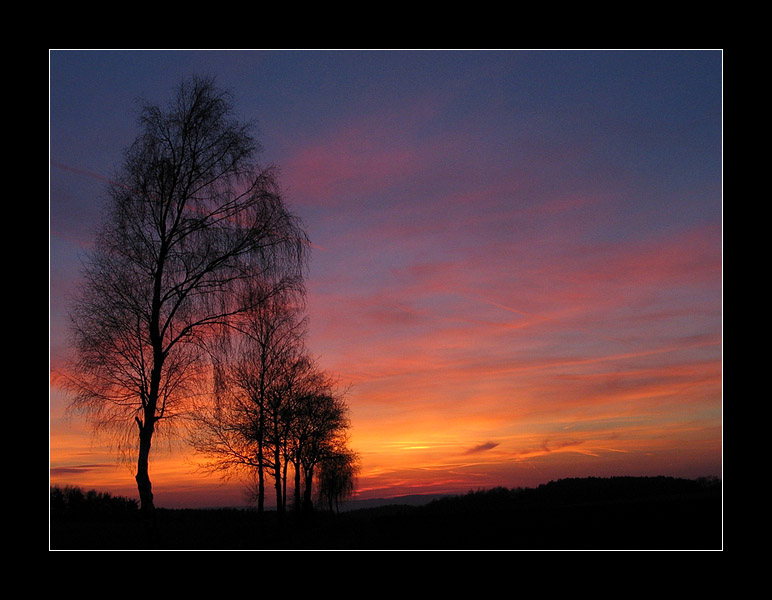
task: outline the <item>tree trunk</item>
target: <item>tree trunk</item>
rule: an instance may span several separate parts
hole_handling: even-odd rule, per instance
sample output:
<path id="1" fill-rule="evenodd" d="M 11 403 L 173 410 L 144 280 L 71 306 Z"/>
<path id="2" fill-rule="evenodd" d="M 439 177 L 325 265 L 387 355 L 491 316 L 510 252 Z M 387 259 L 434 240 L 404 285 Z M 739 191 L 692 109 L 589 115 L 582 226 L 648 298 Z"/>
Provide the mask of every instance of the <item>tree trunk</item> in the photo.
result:
<path id="1" fill-rule="evenodd" d="M 162 300 L 161 293 L 164 266 L 166 261 L 167 247 L 165 242 L 161 244 L 154 281 L 153 294 L 149 327 L 149 335 L 153 353 L 153 367 L 150 374 L 149 389 L 143 411 L 143 421 L 136 419 L 139 429 L 139 449 L 136 480 L 140 497 L 142 512 L 149 518 L 154 512 L 154 506 L 151 482 L 149 476 L 149 457 L 156 418 L 156 409 L 158 404 L 160 385 L 165 357 L 163 338 L 160 325 Z"/>
<path id="2" fill-rule="evenodd" d="M 295 505 L 295 511 L 300 512 L 301 508 L 301 469 L 299 460 L 295 460 L 293 464 L 294 465 L 295 483 L 294 491 Z"/>
<path id="3" fill-rule="evenodd" d="M 265 494 L 265 460 L 264 435 L 266 426 L 265 415 L 265 368 L 260 368 L 259 393 L 257 400 L 259 413 L 258 414 L 258 432 L 257 430 L 258 441 L 258 515 L 262 518 L 264 512 Z M 265 347 L 263 347 L 261 357 L 261 365 L 265 365 Z"/>
<path id="4" fill-rule="evenodd" d="M 274 472 L 276 496 L 276 508 L 279 515 L 283 515 L 284 509 L 284 504 L 282 498 L 282 476 L 280 451 L 277 449 L 274 454 L 275 467 Z"/>
<path id="5" fill-rule="evenodd" d="M 277 416 L 274 410 L 271 417 L 270 430 L 270 434 L 273 447 L 273 471 L 276 500 L 276 509 L 279 516 L 283 515 L 284 504 L 282 498 L 282 480 L 281 457 L 281 447 L 279 433 L 279 425 L 277 421 Z"/>
<path id="6" fill-rule="evenodd" d="M 265 489 L 264 460 L 264 452 L 262 434 L 258 441 L 258 494 L 257 505 L 258 513 L 261 517 L 264 511 Z"/>
<path id="7" fill-rule="evenodd" d="M 313 508 L 312 494 L 313 480 L 313 468 L 305 469 L 305 484 L 303 504 L 303 508 L 304 512 L 310 512 Z"/>
<path id="8" fill-rule="evenodd" d="M 151 481 L 149 477 L 149 457 L 154 427 L 153 419 L 146 416 L 145 424 L 138 419 L 136 421 L 139 428 L 139 449 L 137 465 L 137 471 L 135 479 L 137 483 L 141 506 L 142 513 L 149 517 L 153 514 L 154 510 L 152 487 Z"/>
<path id="9" fill-rule="evenodd" d="M 288 464 L 289 462 L 286 456 L 284 462 L 282 469 L 282 493 L 283 511 L 286 511 L 287 493 L 287 480 Z"/>

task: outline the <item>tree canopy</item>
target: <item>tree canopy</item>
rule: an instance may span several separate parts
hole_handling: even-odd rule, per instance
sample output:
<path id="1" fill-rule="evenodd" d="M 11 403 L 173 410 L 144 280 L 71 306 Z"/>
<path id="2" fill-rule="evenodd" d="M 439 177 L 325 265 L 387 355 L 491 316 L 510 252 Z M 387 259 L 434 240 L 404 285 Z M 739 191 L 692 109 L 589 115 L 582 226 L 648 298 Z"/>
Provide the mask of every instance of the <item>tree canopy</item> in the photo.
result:
<path id="1" fill-rule="evenodd" d="M 299 219 L 286 208 L 274 168 L 262 168 L 254 162 L 260 149 L 253 136 L 253 125 L 236 119 L 230 94 L 217 88 L 212 79 L 194 77 L 181 83 L 172 101 L 166 107 L 144 102 L 139 117 L 140 134 L 125 154 L 124 163 L 107 190 L 108 202 L 104 222 L 84 263 L 82 282 L 70 310 L 72 339 L 76 359 L 71 372 L 72 408 L 90 416 L 98 427 L 120 432 L 121 445 L 134 444 L 137 449 L 137 483 L 143 510 L 154 508 L 148 465 L 151 442 L 156 429 L 183 414 L 206 375 L 213 343 L 239 325 L 241 316 L 277 295 L 302 298 L 309 239 Z"/>

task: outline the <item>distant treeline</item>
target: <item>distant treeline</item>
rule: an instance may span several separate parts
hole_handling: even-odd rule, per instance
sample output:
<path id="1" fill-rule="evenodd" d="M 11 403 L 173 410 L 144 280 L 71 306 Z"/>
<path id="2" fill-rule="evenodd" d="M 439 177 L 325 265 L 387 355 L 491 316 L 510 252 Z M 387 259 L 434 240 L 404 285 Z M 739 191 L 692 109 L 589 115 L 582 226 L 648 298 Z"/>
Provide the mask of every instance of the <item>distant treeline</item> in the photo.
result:
<path id="1" fill-rule="evenodd" d="M 669 499 L 680 497 L 698 495 L 715 495 L 721 493 L 721 481 L 713 477 L 686 479 L 661 476 L 651 477 L 569 478 L 552 481 L 534 488 L 507 488 L 503 487 L 469 492 L 465 495 L 451 496 L 435 500 L 426 505 L 426 511 L 451 512 L 476 509 L 509 509 L 518 506 L 533 506 L 548 507 L 644 500 Z"/>
<path id="2" fill-rule="evenodd" d="M 514 488 L 497 487 L 434 500 L 422 506 L 396 504 L 350 511 L 335 523 L 331 523 L 326 537 L 321 539 L 329 544 L 339 542 L 337 547 L 385 549 L 717 549 L 722 547 L 722 503 L 721 482 L 714 478 L 691 480 L 662 477 L 563 478 L 532 488 Z"/>
<path id="3" fill-rule="evenodd" d="M 138 502 L 133 499 L 117 496 L 95 490 L 83 491 L 80 487 L 66 486 L 62 488 L 53 485 L 50 489 L 50 512 L 52 518 L 92 518 L 102 516 L 108 518 L 112 518 L 136 514 L 138 510 Z"/>
<path id="4" fill-rule="evenodd" d="M 51 488 L 50 544 L 52 549 L 493 549 L 721 549 L 723 541 L 721 481 L 711 478 L 692 480 L 663 477 L 614 477 L 604 478 L 562 479 L 531 488 L 494 488 L 438 499 L 421 506 L 394 504 L 339 513 L 289 514 L 282 519 L 273 511 L 261 515 L 253 510 L 157 509 L 157 534 L 148 539 L 136 501 L 76 488 Z"/>
<path id="5" fill-rule="evenodd" d="M 450 496 L 434 500 L 419 508 L 425 512 L 452 512 L 484 509 L 489 510 L 531 506 L 566 506 L 593 503 L 603 503 L 698 495 L 715 495 L 721 493 L 721 481 L 714 477 L 691 479 L 657 476 L 653 477 L 568 478 L 551 481 L 534 488 L 512 488 L 500 487 L 470 491 L 466 494 Z M 84 491 L 78 487 L 64 487 L 52 486 L 51 490 L 50 507 L 52 517 L 94 516 L 98 515 L 113 516 L 132 514 L 138 510 L 138 502 L 133 499 L 112 495 L 94 490 Z M 387 505 L 383 508 L 360 509 L 354 512 L 381 513 L 415 512 L 419 507 L 405 506 L 403 511 L 401 505 Z"/>

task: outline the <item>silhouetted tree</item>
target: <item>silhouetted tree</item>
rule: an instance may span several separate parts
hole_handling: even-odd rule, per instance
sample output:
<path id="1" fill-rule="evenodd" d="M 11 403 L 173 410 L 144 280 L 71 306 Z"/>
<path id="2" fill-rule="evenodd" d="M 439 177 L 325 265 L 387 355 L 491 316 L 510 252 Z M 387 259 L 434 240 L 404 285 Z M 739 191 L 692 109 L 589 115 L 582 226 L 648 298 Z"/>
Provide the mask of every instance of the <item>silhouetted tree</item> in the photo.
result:
<path id="1" fill-rule="evenodd" d="M 318 475 L 318 495 L 321 503 L 326 503 L 330 511 L 339 511 L 339 503 L 353 495 L 355 488 L 355 482 L 356 476 L 359 471 L 359 457 L 344 444 L 340 444 L 337 448 L 332 449 L 322 462 L 320 471 Z"/>
<path id="2" fill-rule="evenodd" d="M 296 410 L 293 431 L 293 438 L 297 477 L 302 470 L 303 486 L 302 508 L 307 511 L 313 507 L 313 485 L 317 467 L 321 466 L 326 459 L 336 454 L 344 444 L 344 440 L 350 426 L 347 406 L 342 395 L 335 392 L 331 381 L 327 378 L 320 378 L 316 389 L 301 398 Z"/>
<path id="3" fill-rule="evenodd" d="M 333 394 L 334 383 L 330 377 L 318 367 L 306 352 L 298 354 L 286 367 L 286 391 L 282 421 L 284 425 L 285 437 L 282 441 L 282 447 L 285 472 L 285 487 L 290 464 L 293 468 L 294 480 L 294 507 L 299 510 L 303 503 L 302 499 L 303 473 L 312 444 L 319 428 L 310 417 L 312 416 L 321 396 Z M 285 503 L 287 498 L 285 493 Z"/>
<path id="4" fill-rule="evenodd" d="M 289 450 L 294 444 L 292 437 L 294 425 L 298 417 L 298 407 L 303 398 L 309 394 L 308 386 L 313 377 L 313 366 L 302 346 L 286 347 L 279 360 L 280 368 L 268 393 L 267 414 L 270 425 L 268 429 L 268 442 L 272 450 L 269 462 L 272 470 L 276 493 L 277 511 L 284 512 L 286 505 L 287 476 L 291 460 Z"/>
<path id="5" fill-rule="evenodd" d="M 209 79 L 195 78 L 182 82 L 172 103 L 164 109 L 144 102 L 139 118 L 141 132 L 126 154 L 122 169 L 108 189 L 109 210 L 86 263 L 82 283 L 71 310 L 72 335 L 77 358 L 70 384 L 74 393 L 71 407 L 93 418 L 95 425 L 123 432 L 121 447 L 138 442 L 136 479 L 143 512 L 153 511 L 153 493 L 148 469 L 152 440 L 161 425 L 171 425 L 207 372 L 205 366 L 212 338 L 226 333 L 242 313 L 253 309 L 281 290 L 300 288 L 308 240 L 297 218 L 286 209 L 273 169 L 256 167 L 254 160 L 259 149 L 248 125 L 235 120 L 231 98 Z M 260 281 L 259 294 L 243 292 L 245 287 Z"/>
<path id="6" fill-rule="evenodd" d="M 191 441 L 195 450 L 208 458 L 201 468 L 228 477 L 247 471 L 254 480 L 255 496 L 260 514 L 264 511 L 266 473 L 273 475 L 279 511 L 284 507 L 284 497 L 282 452 L 286 444 L 289 396 L 293 391 L 293 365 L 303 353 L 306 323 L 297 294 L 275 294 L 242 316 L 238 334 L 223 342 L 216 354 L 214 402 L 199 403 L 194 412 L 195 426 L 192 430 Z"/>
<path id="7" fill-rule="evenodd" d="M 215 402 L 202 404 L 195 412 L 196 426 L 191 437 L 194 448 L 207 458 L 201 468 L 227 476 L 246 474 L 254 481 L 251 487 L 258 502 L 258 511 L 262 512 L 265 493 L 265 474 L 273 478 L 277 511 L 281 514 L 285 511 L 288 497 L 287 487 L 291 469 L 294 479 L 295 507 L 311 507 L 315 468 L 340 448 L 348 428 L 347 407 L 341 396 L 335 393 L 334 382 L 308 355 L 304 345 L 305 323 L 296 307 L 269 301 L 254 312 L 254 329 L 244 328 L 251 334 L 240 336 L 238 343 L 229 345 L 217 367 Z"/>

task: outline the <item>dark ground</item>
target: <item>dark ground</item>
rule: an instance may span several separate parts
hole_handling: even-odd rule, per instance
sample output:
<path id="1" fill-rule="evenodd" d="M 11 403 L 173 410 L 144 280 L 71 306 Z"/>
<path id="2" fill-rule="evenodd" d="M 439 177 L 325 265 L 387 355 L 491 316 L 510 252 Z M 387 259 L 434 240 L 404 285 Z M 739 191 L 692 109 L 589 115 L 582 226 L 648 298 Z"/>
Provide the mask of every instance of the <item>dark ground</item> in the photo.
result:
<path id="1" fill-rule="evenodd" d="M 423 506 L 393 505 L 338 514 L 320 513 L 302 519 L 291 515 L 281 524 L 274 513 L 266 513 L 261 525 L 255 512 L 244 510 L 180 510 L 158 509 L 155 535 L 150 537 L 137 510 L 114 514 L 69 514 L 65 511 L 51 511 L 49 548 L 53 550 L 93 549 L 98 550 L 257 550 L 280 549 L 313 550 L 718 550 L 723 549 L 723 512 L 721 484 L 717 481 L 658 478 L 563 479 L 531 489 L 511 490 L 500 488 L 437 500 Z"/>

